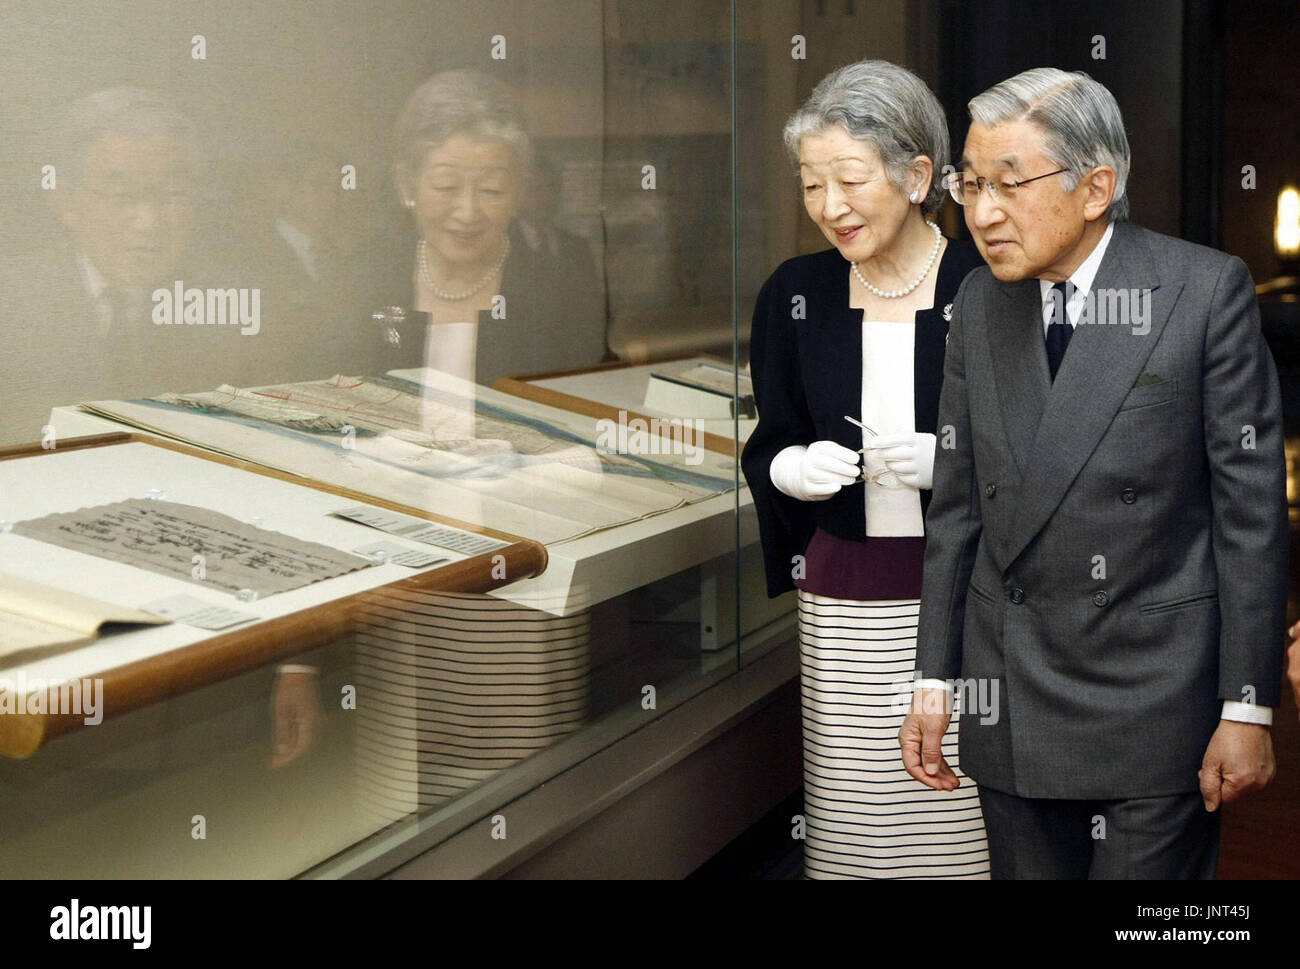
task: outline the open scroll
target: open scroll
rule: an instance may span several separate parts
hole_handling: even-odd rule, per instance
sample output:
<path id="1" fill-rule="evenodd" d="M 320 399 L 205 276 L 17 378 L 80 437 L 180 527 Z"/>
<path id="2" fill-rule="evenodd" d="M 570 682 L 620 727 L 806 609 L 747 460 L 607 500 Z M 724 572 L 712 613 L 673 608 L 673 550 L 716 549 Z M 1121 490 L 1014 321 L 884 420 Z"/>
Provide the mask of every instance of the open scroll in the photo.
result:
<path id="1" fill-rule="evenodd" d="M 0 574 L 0 665 L 8 666 L 15 660 L 95 641 L 102 627 L 110 622 L 146 625 L 165 624 L 169 620 L 140 611 L 9 575 Z"/>
<path id="2" fill-rule="evenodd" d="M 734 488 L 734 464 L 726 456 L 703 450 L 695 427 L 684 425 L 677 441 L 627 428 L 606 428 L 598 421 L 479 387 L 433 371 L 425 371 L 427 382 L 420 384 L 395 378 L 344 377 L 252 389 L 224 386 L 207 393 L 169 394 L 145 400 L 95 402 L 84 406 L 94 413 L 224 454 L 451 517 L 457 520 L 553 543 L 664 512 Z"/>

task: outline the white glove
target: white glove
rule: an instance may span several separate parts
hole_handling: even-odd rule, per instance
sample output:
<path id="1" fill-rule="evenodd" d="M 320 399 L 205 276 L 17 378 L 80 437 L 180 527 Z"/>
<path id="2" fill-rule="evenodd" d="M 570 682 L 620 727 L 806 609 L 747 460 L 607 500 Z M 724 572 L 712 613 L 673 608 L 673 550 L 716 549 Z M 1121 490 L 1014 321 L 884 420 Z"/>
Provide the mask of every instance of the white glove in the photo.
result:
<path id="1" fill-rule="evenodd" d="M 871 439 L 868 449 L 870 456 L 885 465 L 905 485 L 918 489 L 931 489 L 933 485 L 933 472 L 937 440 L 935 435 L 922 432 L 882 435 Z"/>
<path id="2" fill-rule="evenodd" d="M 825 500 L 839 491 L 842 486 L 853 484 L 859 478 L 858 453 L 831 441 L 822 439 L 807 446 L 790 446 L 778 453 L 771 463 L 769 472 L 770 478 L 775 487 L 783 493 L 798 500 L 807 501 Z"/>

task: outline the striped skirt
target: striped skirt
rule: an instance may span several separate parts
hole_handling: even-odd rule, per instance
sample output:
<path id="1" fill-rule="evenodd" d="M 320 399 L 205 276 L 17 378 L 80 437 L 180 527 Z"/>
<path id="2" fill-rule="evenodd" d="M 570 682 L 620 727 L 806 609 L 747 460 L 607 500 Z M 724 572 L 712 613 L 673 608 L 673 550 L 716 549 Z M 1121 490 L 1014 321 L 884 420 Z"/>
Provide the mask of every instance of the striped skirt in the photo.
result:
<path id="1" fill-rule="evenodd" d="M 590 675 L 589 614 L 585 609 L 564 618 L 486 595 L 379 589 L 367 595 L 356 624 L 358 810 L 363 819 L 377 828 L 442 804 L 578 730 L 586 720 Z"/>
<path id="2" fill-rule="evenodd" d="M 977 788 L 959 769 L 957 751 L 958 710 L 954 714 L 943 741 L 943 756 L 963 783 L 953 792 L 930 790 L 912 778 L 902 765 L 897 737 L 907 708 L 900 695 L 910 696 L 914 667 L 919 599 L 859 602 L 798 591 L 806 829 L 803 864 L 807 878 L 907 878 L 978 879 L 989 877 L 988 849 Z"/>

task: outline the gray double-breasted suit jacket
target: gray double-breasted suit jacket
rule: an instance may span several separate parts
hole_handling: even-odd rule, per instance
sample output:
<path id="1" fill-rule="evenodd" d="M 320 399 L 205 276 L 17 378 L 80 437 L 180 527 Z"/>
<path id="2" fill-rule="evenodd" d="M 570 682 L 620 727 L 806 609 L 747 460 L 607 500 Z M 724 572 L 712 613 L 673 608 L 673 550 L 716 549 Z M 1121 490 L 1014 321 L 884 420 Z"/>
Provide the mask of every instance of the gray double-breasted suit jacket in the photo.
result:
<path id="1" fill-rule="evenodd" d="M 1054 383 L 1050 380 L 1044 344 L 1040 285 L 1036 279 L 1002 284 L 983 266 L 967 276 L 954 302 L 941 397 L 934 489 L 926 520 L 927 545 L 917 647 L 919 676 L 975 682 L 988 702 L 982 717 L 967 709 L 960 720 L 960 765 L 978 784 L 1023 797 L 1098 799 L 1159 796 L 1197 790 L 1200 763 L 1225 699 L 1275 706 L 1279 703 L 1289 546 L 1280 401 L 1276 370 L 1260 330 L 1253 285 L 1242 260 L 1121 222 L 1117 224 L 1092 286 L 1100 304 L 1121 290 L 1150 298 L 1144 320 L 1140 302 L 1120 321 L 1079 323 Z M 982 695 L 967 682 L 967 701 Z"/>

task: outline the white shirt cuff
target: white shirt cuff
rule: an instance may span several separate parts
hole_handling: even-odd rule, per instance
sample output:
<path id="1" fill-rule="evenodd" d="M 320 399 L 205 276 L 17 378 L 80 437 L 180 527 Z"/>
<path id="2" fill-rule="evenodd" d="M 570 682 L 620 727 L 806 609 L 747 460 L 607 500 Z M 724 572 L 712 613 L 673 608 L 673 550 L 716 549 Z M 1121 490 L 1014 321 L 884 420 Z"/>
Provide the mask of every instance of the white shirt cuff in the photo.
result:
<path id="1" fill-rule="evenodd" d="M 314 675 L 319 673 L 318 668 L 313 666 L 301 664 L 281 664 L 277 669 L 277 673 L 282 674 L 290 674 L 294 673 Z"/>
<path id="2" fill-rule="evenodd" d="M 951 693 L 953 690 L 952 684 L 947 681 L 939 679 L 922 679 L 917 681 L 915 689 L 936 689 Z"/>
<path id="3" fill-rule="evenodd" d="M 1224 700 L 1220 719 L 1259 724 L 1269 726 L 1273 724 L 1273 708 L 1238 701 Z"/>

